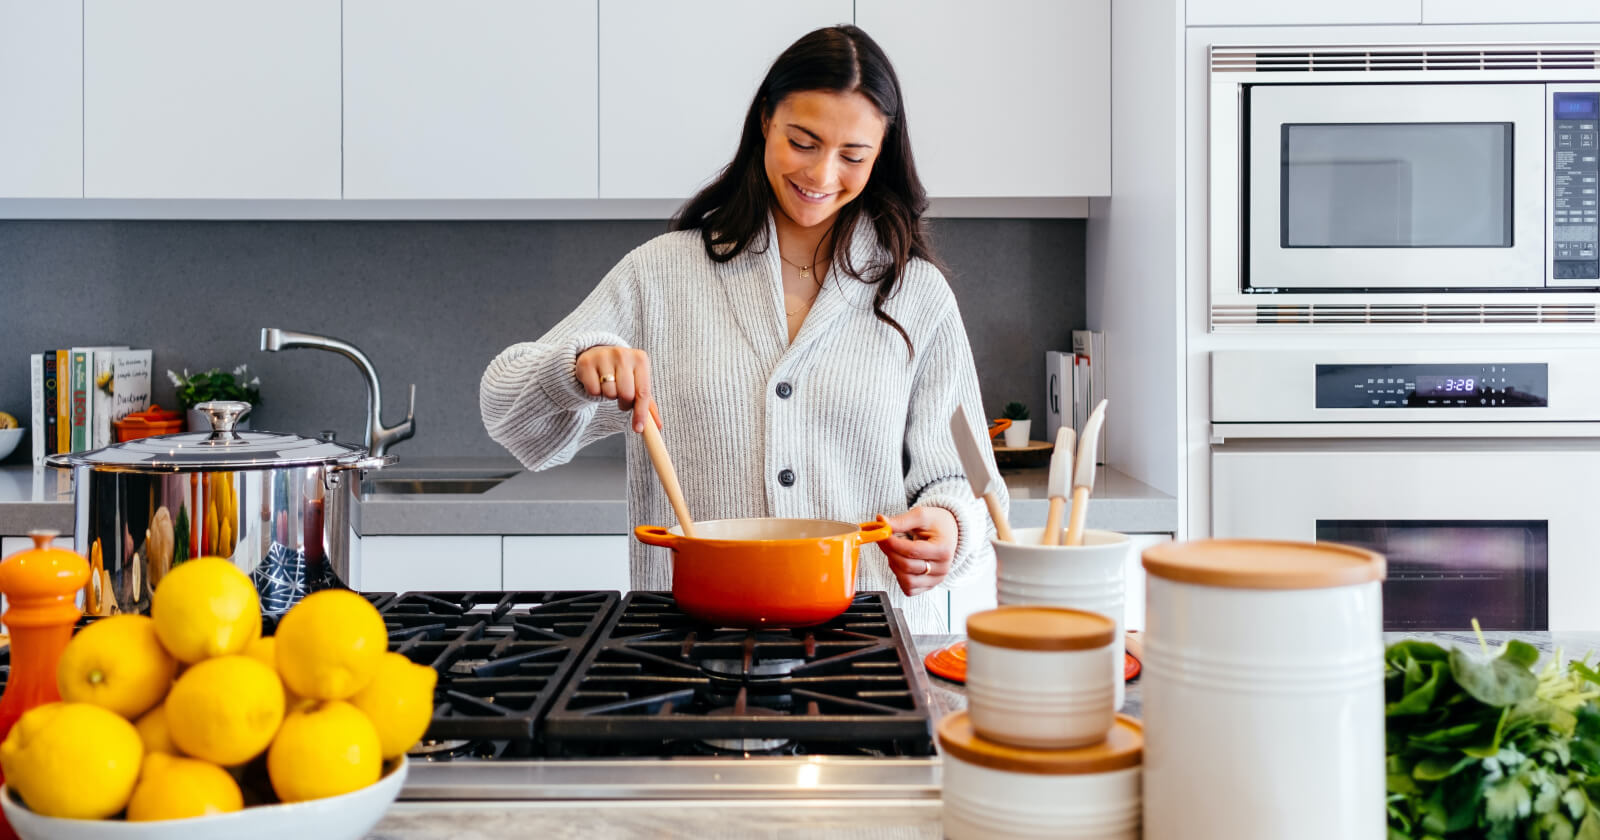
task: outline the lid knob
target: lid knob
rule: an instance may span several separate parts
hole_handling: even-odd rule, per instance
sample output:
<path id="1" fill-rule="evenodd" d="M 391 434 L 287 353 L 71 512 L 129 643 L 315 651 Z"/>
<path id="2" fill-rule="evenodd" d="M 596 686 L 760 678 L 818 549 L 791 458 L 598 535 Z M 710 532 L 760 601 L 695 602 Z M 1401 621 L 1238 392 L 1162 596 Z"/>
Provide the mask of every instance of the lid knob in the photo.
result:
<path id="1" fill-rule="evenodd" d="M 252 408 L 249 403 L 241 401 L 209 401 L 196 404 L 194 408 L 206 415 L 212 427 L 212 439 L 233 435 L 235 425 Z"/>

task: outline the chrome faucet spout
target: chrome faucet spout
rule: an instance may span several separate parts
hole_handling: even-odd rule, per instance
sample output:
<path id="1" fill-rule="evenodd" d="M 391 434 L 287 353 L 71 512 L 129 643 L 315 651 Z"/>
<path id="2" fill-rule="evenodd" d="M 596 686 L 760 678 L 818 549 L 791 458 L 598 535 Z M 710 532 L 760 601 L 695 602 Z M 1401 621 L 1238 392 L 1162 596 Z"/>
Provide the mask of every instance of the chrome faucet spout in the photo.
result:
<path id="1" fill-rule="evenodd" d="M 327 350 L 344 356 L 356 364 L 366 381 L 368 390 L 368 407 L 365 443 L 370 455 L 384 455 L 390 446 L 414 435 L 415 384 L 411 385 L 406 420 L 394 426 L 386 427 L 381 422 L 382 399 L 380 382 L 374 366 L 370 360 L 359 348 L 336 338 L 273 328 L 263 328 L 261 334 L 261 350 L 269 352 L 298 348 L 307 348 Z"/>

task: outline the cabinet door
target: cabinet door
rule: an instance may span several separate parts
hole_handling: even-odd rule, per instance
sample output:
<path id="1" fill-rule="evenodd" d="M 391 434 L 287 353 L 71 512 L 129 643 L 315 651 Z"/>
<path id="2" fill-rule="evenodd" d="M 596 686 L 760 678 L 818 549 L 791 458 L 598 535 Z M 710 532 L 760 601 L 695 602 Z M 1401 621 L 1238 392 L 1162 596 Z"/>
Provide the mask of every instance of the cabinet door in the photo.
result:
<path id="1" fill-rule="evenodd" d="M 629 591 L 629 537 L 625 535 L 553 535 L 549 536 L 508 536 L 504 538 L 502 576 L 506 590 L 606 590 Z"/>
<path id="2" fill-rule="evenodd" d="M 1422 0 L 1422 22 L 1426 24 L 1485 23 L 1600 22 L 1600 5 L 1592 0 L 1524 0 L 1511 4 L 1503 0 Z"/>
<path id="3" fill-rule="evenodd" d="M 1336 3 L 1322 2 L 1283 2 L 1279 0 L 1187 0 L 1186 9 L 1188 26 L 1229 25 L 1298 25 L 1384 23 L 1415 24 L 1422 21 L 1422 0 L 1345 0 Z"/>
<path id="4" fill-rule="evenodd" d="M 0 0 L 0 198 L 74 198 L 83 196 L 82 165 L 82 6 L 77 3 Z"/>
<path id="5" fill-rule="evenodd" d="M 362 536 L 360 571 L 355 588 L 361 591 L 394 592 L 419 591 L 501 591 L 501 537 L 490 535 L 468 536 Z"/>
<path id="6" fill-rule="evenodd" d="M 140 0 L 84 0 L 84 194 L 96 198 L 338 198 L 340 194 L 340 77 L 339 0 Z"/>
<path id="7" fill-rule="evenodd" d="M 1110 194 L 1110 0 L 991 0 L 980 5 L 961 0 L 857 0 L 856 22 L 882 46 L 900 77 L 916 163 L 929 195 L 937 197 L 1017 197 L 1102 196 Z"/>
<path id="8" fill-rule="evenodd" d="M 747 0 L 600 0 L 600 197 L 687 199 L 733 158 L 748 105 L 774 59 L 795 40 L 813 29 L 852 21 L 852 0 L 811 0 L 793 3 L 763 3 L 757 12 Z"/>
<path id="9" fill-rule="evenodd" d="M 358 199 L 593 198 L 598 195 L 597 63 L 597 0 L 483 0 L 466 4 L 442 0 L 344 0 L 344 197 Z"/>

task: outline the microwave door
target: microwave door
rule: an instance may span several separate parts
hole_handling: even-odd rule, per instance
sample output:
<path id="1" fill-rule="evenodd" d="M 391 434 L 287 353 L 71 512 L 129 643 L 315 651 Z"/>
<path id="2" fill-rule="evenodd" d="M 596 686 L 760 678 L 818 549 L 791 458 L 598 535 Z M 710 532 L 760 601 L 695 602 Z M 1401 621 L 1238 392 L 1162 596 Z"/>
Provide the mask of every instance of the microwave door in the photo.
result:
<path id="1" fill-rule="evenodd" d="M 1300 291 L 1524 288 L 1544 285 L 1545 121 L 1543 84 L 1473 84 L 1469 85 L 1267 85 L 1250 87 L 1248 114 L 1247 280 L 1250 288 Z"/>
<path id="2" fill-rule="evenodd" d="M 1424 442 L 1229 443 L 1212 451 L 1212 530 L 1213 537 L 1345 542 L 1375 549 L 1392 560 L 1385 591 L 1387 624 L 1393 629 L 1442 626 L 1476 617 L 1481 621 L 1526 629 L 1600 630 L 1600 611 L 1593 607 L 1593 593 L 1600 590 L 1600 567 L 1592 550 L 1600 535 L 1600 517 L 1594 514 L 1593 476 L 1600 475 L 1600 448 L 1563 441 L 1551 446 L 1516 441 L 1428 445 Z M 1452 606 L 1451 598 L 1471 602 Z"/>

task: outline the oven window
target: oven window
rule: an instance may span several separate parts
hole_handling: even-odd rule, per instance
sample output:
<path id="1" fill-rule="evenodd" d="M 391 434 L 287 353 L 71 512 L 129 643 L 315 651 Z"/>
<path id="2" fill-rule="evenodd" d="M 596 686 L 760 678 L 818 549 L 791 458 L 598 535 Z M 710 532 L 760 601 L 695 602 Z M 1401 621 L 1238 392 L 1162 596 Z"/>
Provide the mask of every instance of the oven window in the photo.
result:
<path id="1" fill-rule="evenodd" d="M 1420 520 L 1318 520 L 1316 540 L 1353 545 L 1379 552 L 1387 557 L 1387 578 L 1383 585 L 1384 630 L 1462 630 L 1476 617 L 1485 630 L 1548 630 L 1548 521 Z"/>
<path id="2" fill-rule="evenodd" d="M 1512 123 L 1384 123 L 1380 124 L 1286 124 L 1282 126 L 1280 226 L 1282 248 L 1438 248 L 1511 247 L 1512 243 Z"/>

